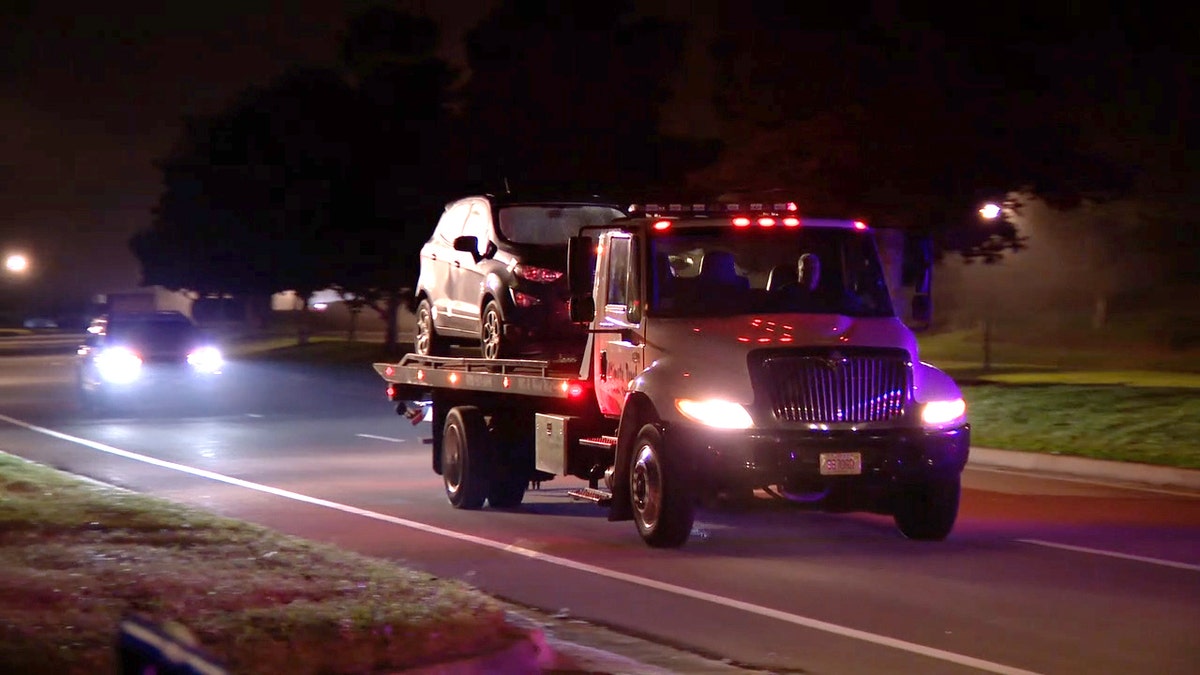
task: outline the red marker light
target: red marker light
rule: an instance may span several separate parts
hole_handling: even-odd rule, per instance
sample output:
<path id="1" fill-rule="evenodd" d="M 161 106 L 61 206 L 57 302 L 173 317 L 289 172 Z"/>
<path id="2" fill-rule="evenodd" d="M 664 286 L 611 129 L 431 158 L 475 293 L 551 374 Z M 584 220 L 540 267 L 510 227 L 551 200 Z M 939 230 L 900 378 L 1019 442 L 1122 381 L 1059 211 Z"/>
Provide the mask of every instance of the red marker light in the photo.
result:
<path id="1" fill-rule="evenodd" d="M 384 374 L 387 376 L 392 376 L 394 373 L 394 368 L 391 366 L 387 366 L 385 369 Z"/>
<path id="2" fill-rule="evenodd" d="M 395 389 L 394 385 L 389 385 L 386 390 L 386 395 L 389 400 L 394 400 L 395 396 Z"/>
<path id="3" fill-rule="evenodd" d="M 502 384 L 503 388 L 509 388 L 510 386 L 510 381 L 509 377 L 505 376 L 503 379 Z"/>
<path id="4" fill-rule="evenodd" d="M 860 230 L 866 230 L 868 226 L 864 221 L 854 221 L 853 225 L 855 229 Z"/>
<path id="5" fill-rule="evenodd" d="M 776 220 L 771 217 L 760 217 L 757 222 L 758 225 L 764 227 L 771 227 L 776 224 Z"/>
<path id="6" fill-rule="evenodd" d="M 584 392 L 584 388 L 583 385 L 577 382 L 573 382 L 569 384 L 568 393 L 568 398 L 578 398 L 582 396 Z"/>
<path id="7" fill-rule="evenodd" d="M 671 221 L 667 220 L 659 220 L 652 225 L 653 229 L 657 231 L 663 231 L 669 229 L 671 226 Z"/>
<path id="8" fill-rule="evenodd" d="M 752 221 L 747 217 L 737 217 L 732 220 L 733 227 L 748 227 Z"/>
<path id="9" fill-rule="evenodd" d="M 794 212 L 798 211 L 797 205 L 793 202 L 788 202 L 786 206 L 786 210 L 790 212 Z"/>
<path id="10" fill-rule="evenodd" d="M 782 222 L 785 227 L 796 227 L 800 225 L 800 219 L 796 217 L 789 217 L 784 218 Z"/>
<path id="11" fill-rule="evenodd" d="M 425 374 L 423 370 L 418 370 L 417 372 L 417 376 L 416 376 L 419 381 L 423 381 L 425 378 Z"/>

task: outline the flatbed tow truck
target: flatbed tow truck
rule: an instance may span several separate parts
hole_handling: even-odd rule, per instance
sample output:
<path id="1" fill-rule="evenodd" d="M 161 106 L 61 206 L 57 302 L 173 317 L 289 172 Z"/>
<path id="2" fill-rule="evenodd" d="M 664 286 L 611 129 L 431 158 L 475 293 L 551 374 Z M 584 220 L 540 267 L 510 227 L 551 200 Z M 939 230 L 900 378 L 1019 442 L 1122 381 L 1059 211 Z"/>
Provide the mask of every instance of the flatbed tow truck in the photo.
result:
<path id="1" fill-rule="evenodd" d="M 896 315 L 872 231 L 859 221 L 804 219 L 789 204 L 650 205 L 608 225 L 584 228 L 569 244 L 570 316 L 590 329 L 580 360 L 567 362 L 407 355 L 398 363 L 374 363 L 400 413 L 416 423 L 428 417 L 432 423 L 432 469 L 442 476 L 448 502 L 459 509 L 518 508 L 528 488 L 562 475 L 578 477 L 589 485 L 568 494 L 608 508 L 609 521 L 633 520 L 642 539 L 652 547 L 679 547 L 688 541 L 697 503 L 719 499 L 749 499 L 764 493 L 807 507 L 835 511 L 869 511 L 892 515 L 900 532 L 914 540 L 942 540 L 951 532 L 958 512 L 961 473 L 968 457 L 970 430 L 962 394 L 949 376 L 918 359 L 916 336 Z M 902 276 L 915 283 L 911 312 L 917 324 L 929 322 L 929 260 L 921 256 Z"/>

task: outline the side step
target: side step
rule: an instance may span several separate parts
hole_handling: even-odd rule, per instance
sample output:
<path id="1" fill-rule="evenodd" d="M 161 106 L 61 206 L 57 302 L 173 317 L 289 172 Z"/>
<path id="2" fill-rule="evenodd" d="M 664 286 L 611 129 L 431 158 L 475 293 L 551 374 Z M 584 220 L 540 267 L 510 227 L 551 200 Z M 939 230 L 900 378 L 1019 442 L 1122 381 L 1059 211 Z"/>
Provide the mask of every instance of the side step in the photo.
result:
<path id="1" fill-rule="evenodd" d="M 598 437 L 582 438 L 578 441 L 580 445 L 590 447 L 611 450 L 615 450 L 618 438 L 614 436 L 603 435 Z"/>
<path id="2" fill-rule="evenodd" d="M 610 506 L 612 501 L 612 495 L 609 491 L 590 488 L 580 488 L 567 491 L 567 494 L 574 499 L 593 502 L 601 506 Z"/>

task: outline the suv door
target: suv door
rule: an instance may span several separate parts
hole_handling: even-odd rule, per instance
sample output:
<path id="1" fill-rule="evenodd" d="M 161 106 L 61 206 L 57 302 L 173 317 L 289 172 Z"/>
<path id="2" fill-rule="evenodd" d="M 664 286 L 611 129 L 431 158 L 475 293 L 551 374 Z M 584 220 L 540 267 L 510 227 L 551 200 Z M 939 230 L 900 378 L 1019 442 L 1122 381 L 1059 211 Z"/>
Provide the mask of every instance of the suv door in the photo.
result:
<path id="1" fill-rule="evenodd" d="M 449 206 L 441 217 L 430 239 L 421 249 L 420 272 L 418 288 L 426 293 L 433 308 L 435 326 L 439 329 L 446 328 L 446 320 L 450 313 L 451 289 L 451 270 L 462 254 L 453 249 L 453 240 L 460 235 L 470 206 L 469 202 L 463 201 Z"/>
<path id="2" fill-rule="evenodd" d="M 478 335 L 481 329 L 480 322 L 484 284 L 489 271 L 496 263 L 490 258 L 481 258 L 477 263 L 472 253 L 456 251 L 460 265 L 455 267 L 453 271 L 454 278 L 451 283 L 452 303 L 452 311 L 455 321 L 454 327 Z M 476 199 L 471 201 L 462 232 L 462 236 L 475 236 L 477 241 L 476 253 L 482 257 L 488 250 L 489 243 L 493 241 L 492 213 L 486 200 Z"/>

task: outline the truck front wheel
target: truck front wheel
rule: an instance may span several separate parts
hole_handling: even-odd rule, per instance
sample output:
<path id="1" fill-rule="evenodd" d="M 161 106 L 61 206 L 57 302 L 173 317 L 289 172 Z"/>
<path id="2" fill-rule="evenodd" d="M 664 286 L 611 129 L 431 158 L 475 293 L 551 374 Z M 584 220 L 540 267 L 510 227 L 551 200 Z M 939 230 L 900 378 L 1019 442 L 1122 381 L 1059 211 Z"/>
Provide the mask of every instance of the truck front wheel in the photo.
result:
<path id="1" fill-rule="evenodd" d="M 927 481 L 900 485 L 894 497 L 893 519 L 901 533 L 908 539 L 938 541 L 945 539 L 954 527 L 958 511 L 962 480 L 956 476 L 952 478 L 932 479 Z"/>
<path id="2" fill-rule="evenodd" d="M 685 482 L 673 458 L 665 454 L 662 434 L 656 426 L 647 423 L 638 433 L 631 456 L 630 475 L 630 496 L 633 515 L 640 535 L 649 546 L 663 548 L 675 548 L 683 545 L 690 534 L 694 518 L 694 508 Z"/>
<path id="3" fill-rule="evenodd" d="M 446 417 L 441 445 L 442 458 L 441 465 L 446 495 L 450 503 L 456 508 L 472 510 L 481 508 L 489 492 L 488 477 L 489 434 L 483 414 L 475 406 L 459 406 L 451 409 Z"/>

